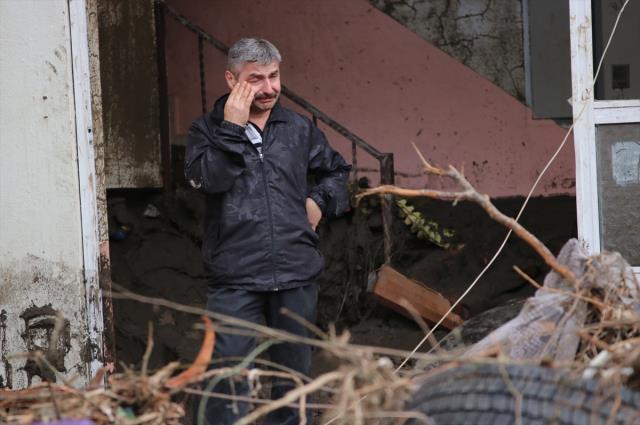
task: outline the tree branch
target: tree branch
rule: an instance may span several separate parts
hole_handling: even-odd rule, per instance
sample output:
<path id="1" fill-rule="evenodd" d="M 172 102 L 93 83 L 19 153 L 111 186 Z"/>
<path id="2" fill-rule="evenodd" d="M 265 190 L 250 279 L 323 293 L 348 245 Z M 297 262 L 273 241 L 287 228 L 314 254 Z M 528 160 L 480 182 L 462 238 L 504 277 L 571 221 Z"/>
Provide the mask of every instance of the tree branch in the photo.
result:
<path id="1" fill-rule="evenodd" d="M 461 172 L 451 165 L 447 170 L 431 165 L 424 157 L 415 145 L 414 146 L 423 164 L 425 173 L 450 178 L 460 186 L 462 190 L 456 192 L 425 189 L 405 189 L 390 185 L 381 186 L 367 190 L 357 195 L 356 199 L 377 194 L 391 194 L 406 197 L 423 197 L 456 202 L 462 200 L 474 202 L 480 205 L 492 219 L 510 229 L 523 240 L 533 248 L 552 269 L 566 280 L 576 286 L 577 278 L 571 270 L 558 262 L 556 258 L 542 242 L 515 220 L 499 211 L 491 202 L 488 195 L 479 193 L 464 176 Z"/>

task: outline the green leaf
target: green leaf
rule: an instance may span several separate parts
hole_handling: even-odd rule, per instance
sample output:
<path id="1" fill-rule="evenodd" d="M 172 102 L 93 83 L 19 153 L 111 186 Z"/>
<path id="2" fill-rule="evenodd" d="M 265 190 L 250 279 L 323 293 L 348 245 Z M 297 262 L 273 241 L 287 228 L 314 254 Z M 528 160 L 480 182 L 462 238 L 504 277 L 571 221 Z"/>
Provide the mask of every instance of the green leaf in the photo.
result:
<path id="1" fill-rule="evenodd" d="M 427 240 L 436 245 L 445 249 L 452 246 L 448 243 L 443 242 L 444 238 L 450 238 L 456 234 L 453 230 L 446 228 L 439 232 L 440 226 L 436 221 L 426 219 L 420 211 L 416 211 L 414 206 L 409 204 L 406 199 L 397 199 L 396 204 L 399 208 L 398 213 L 399 217 L 403 220 L 404 224 L 409 227 L 411 232 L 416 234 L 416 237 L 421 240 Z"/>

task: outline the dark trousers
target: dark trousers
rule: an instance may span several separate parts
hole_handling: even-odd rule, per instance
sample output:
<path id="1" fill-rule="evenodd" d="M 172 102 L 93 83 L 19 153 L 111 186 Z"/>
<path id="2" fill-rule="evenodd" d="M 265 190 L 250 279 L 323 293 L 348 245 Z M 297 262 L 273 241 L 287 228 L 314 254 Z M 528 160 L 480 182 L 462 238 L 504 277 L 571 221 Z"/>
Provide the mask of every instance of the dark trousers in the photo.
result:
<path id="1" fill-rule="evenodd" d="M 313 283 L 292 289 L 264 292 L 250 291 L 228 288 L 210 287 L 208 293 L 207 310 L 235 317 L 254 323 L 262 323 L 263 319 L 269 327 L 305 337 L 310 336 L 308 328 L 287 316 L 281 314 L 280 309 L 285 308 L 312 323 L 315 323 L 318 292 L 317 284 Z M 303 344 L 285 343 L 277 343 L 268 349 L 271 362 L 287 367 L 305 375 L 309 374 L 311 363 L 311 347 Z M 249 407 L 247 403 L 216 398 L 209 398 L 206 406 L 205 425 L 229 425 L 247 414 Z M 213 360 L 223 360 L 230 357 L 243 358 L 256 348 L 256 342 L 254 337 L 225 333 L 217 333 Z M 299 408 L 283 408 L 273 412 L 266 418 L 264 425 L 291 425 L 299 423 Z M 246 380 L 232 379 L 221 380 L 211 391 L 225 394 L 246 396 L 249 390 Z M 271 399 L 277 399 L 282 397 L 295 386 L 291 380 L 273 379 L 272 384 Z M 242 360 L 233 360 L 222 363 L 215 363 L 212 367 L 235 366 Z M 307 423 L 312 424 L 311 415 L 307 412 Z"/>

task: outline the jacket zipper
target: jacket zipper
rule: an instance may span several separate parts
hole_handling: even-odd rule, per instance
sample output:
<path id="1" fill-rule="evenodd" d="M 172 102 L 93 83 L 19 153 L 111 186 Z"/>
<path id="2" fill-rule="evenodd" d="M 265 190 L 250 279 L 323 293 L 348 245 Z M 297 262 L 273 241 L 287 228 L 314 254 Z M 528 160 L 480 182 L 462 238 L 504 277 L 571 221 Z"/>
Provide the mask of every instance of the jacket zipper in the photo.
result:
<path id="1" fill-rule="evenodd" d="M 271 205 L 268 188 L 265 170 L 264 165 L 264 155 L 262 151 L 258 151 L 260 160 L 262 176 L 266 200 L 269 225 L 271 242 L 272 273 L 272 279 L 275 291 L 279 289 L 276 287 L 275 254 L 275 245 L 273 221 L 272 214 Z M 263 146 L 264 148 L 264 141 Z"/>

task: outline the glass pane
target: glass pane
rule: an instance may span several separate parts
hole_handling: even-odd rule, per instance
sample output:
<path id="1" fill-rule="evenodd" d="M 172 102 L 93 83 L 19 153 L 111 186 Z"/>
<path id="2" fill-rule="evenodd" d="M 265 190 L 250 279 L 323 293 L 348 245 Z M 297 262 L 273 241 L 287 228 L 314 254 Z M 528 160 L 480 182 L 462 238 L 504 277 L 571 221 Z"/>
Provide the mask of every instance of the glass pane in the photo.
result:
<path id="1" fill-rule="evenodd" d="M 601 242 L 603 249 L 611 251 L 618 251 L 634 266 L 640 266 L 640 123 L 616 125 L 601 125 L 596 127 L 598 184 L 600 211 Z"/>
<path id="2" fill-rule="evenodd" d="M 624 10 L 602 66 L 596 86 L 595 97 L 602 100 L 627 99 L 640 99 L 640 56 L 638 52 L 638 46 L 640 42 L 640 2 L 636 0 L 631 0 Z M 594 73 L 598 64 L 619 12 L 626 0 L 592 0 L 593 16 L 593 38 L 594 60 Z"/>

